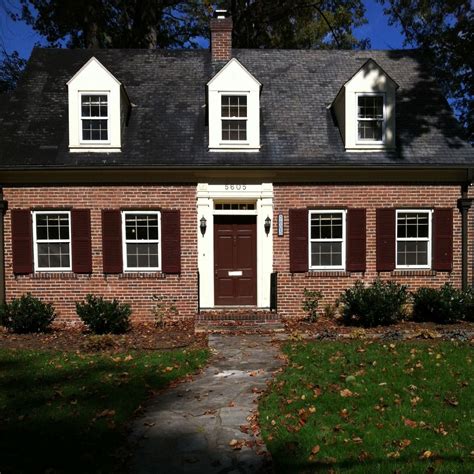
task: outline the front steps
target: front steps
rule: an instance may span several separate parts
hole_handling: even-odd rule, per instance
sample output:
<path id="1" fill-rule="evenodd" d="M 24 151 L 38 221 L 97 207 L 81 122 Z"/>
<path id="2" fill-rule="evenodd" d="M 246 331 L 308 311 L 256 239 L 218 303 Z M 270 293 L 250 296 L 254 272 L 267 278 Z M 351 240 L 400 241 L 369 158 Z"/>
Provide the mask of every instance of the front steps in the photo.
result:
<path id="1" fill-rule="evenodd" d="M 203 310 L 197 315 L 195 327 L 197 332 L 206 332 L 229 333 L 239 332 L 246 333 L 267 333 L 284 332 L 284 327 L 277 313 L 266 310 L 247 308 L 224 308 L 222 309 Z"/>

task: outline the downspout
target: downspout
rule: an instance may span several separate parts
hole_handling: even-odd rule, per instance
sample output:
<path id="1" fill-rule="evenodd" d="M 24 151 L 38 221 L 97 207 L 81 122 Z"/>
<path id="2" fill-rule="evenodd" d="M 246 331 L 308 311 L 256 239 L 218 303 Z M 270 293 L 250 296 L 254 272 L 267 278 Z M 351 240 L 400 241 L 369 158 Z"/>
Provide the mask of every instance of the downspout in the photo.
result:
<path id="1" fill-rule="evenodd" d="M 458 208 L 461 213 L 462 223 L 462 230 L 461 234 L 462 244 L 462 289 L 467 290 L 469 286 L 468 277 L 469 264 L 468 253 L 468 248 L 469 244 L 468 237 L 468 231 L 469 227 L 468 214 L 472 204 L 472 199 L 468 198 L 468 191 L 470 184 L 470 179 L 469 182 L 462 185 L 461 188 L 461 197 L 457 203 Z"/>
<path id="2" fill-rule="evenodd" d="M 8 207 L 8 202 L 3 200 L 3 188 L 0 188 L 0 305 L 4 303 L 6 299 L 5 276 L 5 261 L 4 228 L 4 217 Z"/>

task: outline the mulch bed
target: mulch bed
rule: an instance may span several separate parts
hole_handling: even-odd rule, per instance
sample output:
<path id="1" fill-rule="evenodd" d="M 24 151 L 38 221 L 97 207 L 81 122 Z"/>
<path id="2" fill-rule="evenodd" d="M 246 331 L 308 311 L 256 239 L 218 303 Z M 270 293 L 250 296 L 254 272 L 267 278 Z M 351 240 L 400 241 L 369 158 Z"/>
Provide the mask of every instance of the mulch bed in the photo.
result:
<path id="1" fill-rule="evenodd" d="M 426 322 L 422 323 L 407 321 L 389 326 L 382 326 L 371 328 L 365 328 L 353 326 L 346 326 L 336 320 L 322 317 L 315 323 L 302 320 L 287 320 L 284 322 L 286 330 L 289 334 L 298 337 L 323 340 L 343 339 L 370 338 L 385 340 L 436 339 L 468 341 L 474 341 L 474 323 L 468 322 L 460 322 L 449 324 L 441 324 Z"/>
<path id="2" fill-rule="evenodd" d="M 82 328 L 66 326 L 56 326 L 49 333 L 41 334 L 13 334 L 0 327 L 0 349 L 19 349 L 65 351 L 95 352 L 100 351 L 121 352 L 133 350 L 167 350 L 181 348 L 190 348 L 194 349 L 207 347 L 207 335 L 200 333 L 196 334 L 194 330 L 194 321 L 169 323 L 165 328 L 159 328 L 152 324 L 134 324 L 128 333 L 121 335 L 105 335 L 99 336 L 91 334 Z"/>

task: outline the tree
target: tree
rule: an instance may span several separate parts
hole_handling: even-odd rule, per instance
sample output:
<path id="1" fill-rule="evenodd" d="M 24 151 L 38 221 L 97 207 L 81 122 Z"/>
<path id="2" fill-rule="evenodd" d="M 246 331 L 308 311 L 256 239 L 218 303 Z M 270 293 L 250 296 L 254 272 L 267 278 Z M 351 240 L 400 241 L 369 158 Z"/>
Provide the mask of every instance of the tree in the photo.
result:
<path id="1" fill-rule="evenodd" d="M 418 47 L 422 50 L 423 56 L 430 65 L 432 70 L 465 130 L 472 144 L 474 140 L 474 82 L 472 78 L 474 58 L 474 15 L 470 0 L 378 0 L 387 7 L 383 10 L 389 17 L 390 23 L 400 25 L 406 39 L 406 44 Z"/>
<path id="2" fill-rule="evenodd" d="M 26 63 L 26 61 L 19 56 L 18 52 L 15 51 L 9 55 L 3 47 L 0 51 L 0 94 L 6 92 L 13 90 L 16 86 L 17 83 L 20 78 Z"/>
<path id="3" fill-rule="evenodd" d="M 221 6 L 228 6 L 234 22 L 233 41 L 234 47 L 243 48 L 342 48 L 346 49 L 355 48 L 366 48 L 371 45 L 368 39 L 359 40 L 354 37 L 353 29 L 368 22 L 365 18 L 365 8 L 362 0 L 321 0 L 317 1 L 305 0 L 230 0 L 221 2 Z"/>

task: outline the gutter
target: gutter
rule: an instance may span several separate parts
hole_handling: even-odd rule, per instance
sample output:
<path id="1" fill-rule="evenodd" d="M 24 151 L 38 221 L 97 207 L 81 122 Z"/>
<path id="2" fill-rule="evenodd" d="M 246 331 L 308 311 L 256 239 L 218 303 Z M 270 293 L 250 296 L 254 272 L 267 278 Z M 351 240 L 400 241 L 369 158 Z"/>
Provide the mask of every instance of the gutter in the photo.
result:
<path id="1" fill-rule="evenodd" d="M 3 188 L 0 188 L 0 305 L 4 304 L 6 300 L 5 272 L 5 250 L 4 225 L 4 217 L 8 207 L 8 202 L 3 199 Z"/>

